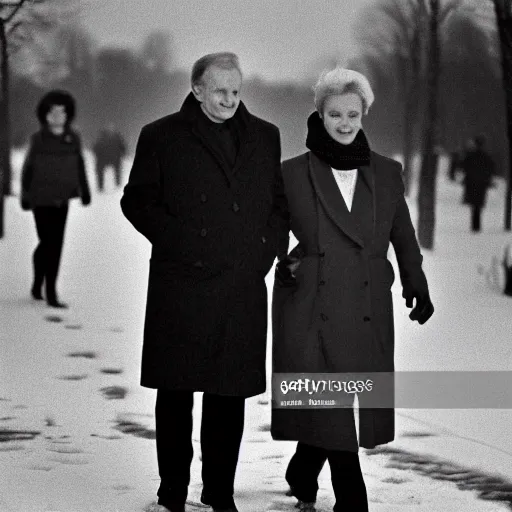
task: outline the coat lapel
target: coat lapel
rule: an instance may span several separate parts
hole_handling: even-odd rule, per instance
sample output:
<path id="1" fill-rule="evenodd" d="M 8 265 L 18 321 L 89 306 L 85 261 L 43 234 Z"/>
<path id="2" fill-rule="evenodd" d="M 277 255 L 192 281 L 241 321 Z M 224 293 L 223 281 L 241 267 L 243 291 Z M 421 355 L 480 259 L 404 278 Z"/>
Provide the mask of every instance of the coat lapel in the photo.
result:
<path id="1" fill-rule="evenodd" d="M 370 190 L 372 198 L 372 235 L 374 239 L 376 232 L 376 221 L 377 209 L 376 204 L 375 167 L 374 158 L 371 158 L 369 165 L 361 166 L 359 169 L 358 173 L 366 183 Z"/>
<path id="2" fill-rule="evenodd" d="M 192 132 L 201 142 L 208 150 L 211 154 L 216 162 L 222 170 L 228 182 L 231 183 L 232 177 L 232 172 L 227 163 L 220 150 L 215 142 L 209 135 L 206 130 L 200 129 L 200 125 L 196 123 L 192 127 Z"/>
<path id="3" fill-rule="evenodd" d="M 364 242 L 350 213 L 346 205 L 338 187 L 330 166 L 310 152 L 309 155 L 309 162 L 310 174 L 315 191 L 327 213 L 336 225 L 348 236 L 360 246 L 364 248 Z"/>
<path id="4" fill-rule="evenodd" d="M 249 159 L 256 148 L 258 144 L 258 138 L 256 133 L 252 131 L 246 130 L 240 130 L 239 135 L 240 139 L 238 152 L 234 167 L 231 174 L 235 175 L 240 169 L 244 164 Z"/>

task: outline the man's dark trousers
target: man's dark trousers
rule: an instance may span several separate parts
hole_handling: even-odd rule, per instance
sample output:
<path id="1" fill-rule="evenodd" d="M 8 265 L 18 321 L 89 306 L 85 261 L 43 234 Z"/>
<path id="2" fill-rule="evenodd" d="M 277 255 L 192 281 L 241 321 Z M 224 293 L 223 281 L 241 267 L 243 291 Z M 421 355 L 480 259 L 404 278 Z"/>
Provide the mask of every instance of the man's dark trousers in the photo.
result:
<path id="1" fill-rule="evenodd" d="M 215 508 L 228 508 L 234 506 L 234 481 L 244 423 L 245 398 L 236 396 L 223 396 L 204 393 L 203 398 L 201 429 L 202 470 L 203 489 L 202 500 Z M 190 467 L 193 455 L 192 436 L 192 424 L 193 391 L 171 390 L 158 389 L 155 412 L 157 454 L 161 483 L 158 492 L 158 503 L 171 509 L 184 504 L 187 497 L 187 491 L 190 480 Z"/>
<path id="2" fill-rule="evenodd" d="M 471 230 L 474 232 L 480 232 L 481 230 L 481 219 L 482 207 L 479 205 L 472 205 L 471 210 Z"/>

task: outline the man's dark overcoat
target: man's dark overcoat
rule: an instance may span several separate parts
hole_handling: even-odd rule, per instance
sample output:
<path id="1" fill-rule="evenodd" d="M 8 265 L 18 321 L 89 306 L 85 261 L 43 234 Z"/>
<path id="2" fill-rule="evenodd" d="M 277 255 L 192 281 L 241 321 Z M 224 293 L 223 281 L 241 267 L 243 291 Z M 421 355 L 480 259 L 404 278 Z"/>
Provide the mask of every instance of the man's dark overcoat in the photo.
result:
<path id="1" fill-rule="evenodd" d="M 424 279 L 421 255 L 404 195 L 400 163 L 371 152 L 371 165 L 359 167 L 352 208 L 349 213 L 329 165 L 309 152 L 283 162 L 283 179 L 290 212 L 291 228 L 304 255 L 297 271 L 295 286 L 283 287 L 276 279 L 273 296 L 273 373 L 298 372 L 392 372 L 394 368 L 394 331 L 391 286 L 394 280 L 393 268 L 387 257 L 390 241 L 395 249 L 402 282 L 408 281 L 413 288 Z M 358 444 L 352 408 L 332 409 L 273 409 L 271 432 L 275 440 L 296 440 L 326 449 L 358 451 Z M 359 408 L 360 434 L 359 445 L 368 448 L 394 440 L 394 409 Z"/>
<path id="2" fill-rule="evenodd" d="M 234 168 L 229 168 L 211 136 L 201 128 L 200 116 L 204 116 L 198 101 L 190 93 L 180 111 L 144 126 L 139 137 L 132 169 L 121 203 L 125 216 L 152 244 L 143 345 L 141 385 L 152 388 L 182 389 L 229 395 L 250 396 L 262 393 L 266 387 L 265 362 L 267 327 L 267 291 L 264 279 L 278 252 L 279 234 L 284 232 L 286 210 L 280 166 L 280 139 L 277 127 L 250 114 L 242 102 L 231 120 L 239 141 L 239 150 Z"/>

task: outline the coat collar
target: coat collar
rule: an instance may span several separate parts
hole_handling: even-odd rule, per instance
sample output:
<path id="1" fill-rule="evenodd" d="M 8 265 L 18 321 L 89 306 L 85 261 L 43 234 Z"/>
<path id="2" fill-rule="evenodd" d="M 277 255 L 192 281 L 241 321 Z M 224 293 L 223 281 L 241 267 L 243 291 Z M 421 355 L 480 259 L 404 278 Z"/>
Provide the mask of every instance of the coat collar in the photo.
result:
<path id="1" fill-rule="evenodd" d="M 237 157 L 233 169 L 229 168 L 213 139 L 209 137 L 207 131 L 201 128 L 201 116 L 205 115 L 200 106 L 200 102 L 198 102 L 191 91 L 186 98 L 180 110 L 189 123 L 193 134 L 199 139 L 212 155 L 219 166 L 220 166 L 228 181 L 231 184 L 235 175 L 250 157 L 257 146 L 258 142 L 258 136 L 254 126 L 253 117 L 248 111 L 243 102 L 241 101 L 234 116 L 229 122 L 231 122 L 239 140 L 239 145 Z"/>
<path id="2" fill-rule="evenodd" d="M 315 191 L 324 208 L 329 216 L 338 227 L 348 236 L 361 247 L 364 247 L 364 243 L 356 223 L 352 217 L 340 192 L 330 166 L 325 162 L 318 158 L 313 152 L 309 152 L 309 171 Z M 358 167 L 358 173 L 367 184 L 371 190 L 372 196 L 375 199 L 375 194 L 373 158 L 370 165 Z M 375 220 L 375 200 L 373 202 L 373 217 Z"/>

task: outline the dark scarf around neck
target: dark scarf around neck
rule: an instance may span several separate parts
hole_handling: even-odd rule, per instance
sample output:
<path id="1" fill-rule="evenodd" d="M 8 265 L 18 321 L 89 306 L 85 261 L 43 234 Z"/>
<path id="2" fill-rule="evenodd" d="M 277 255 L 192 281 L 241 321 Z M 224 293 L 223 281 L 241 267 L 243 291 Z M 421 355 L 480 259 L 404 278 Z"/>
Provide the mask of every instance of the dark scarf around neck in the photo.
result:
<path id="1" fill-rule="evenodd" d="M 306 147 L 333 168 L 339 170 L 351 170 L 370 163 L 370 155 L 371 153 L 368 141 L 362 129 L 360 129 L 352 143 L 347 145 L 342 144 L 336 141 L 329 135 L 324 126 L 323 122 L 316 110 L 309 117 L 307 122 L 308 130 L 306 142 Z"/>

